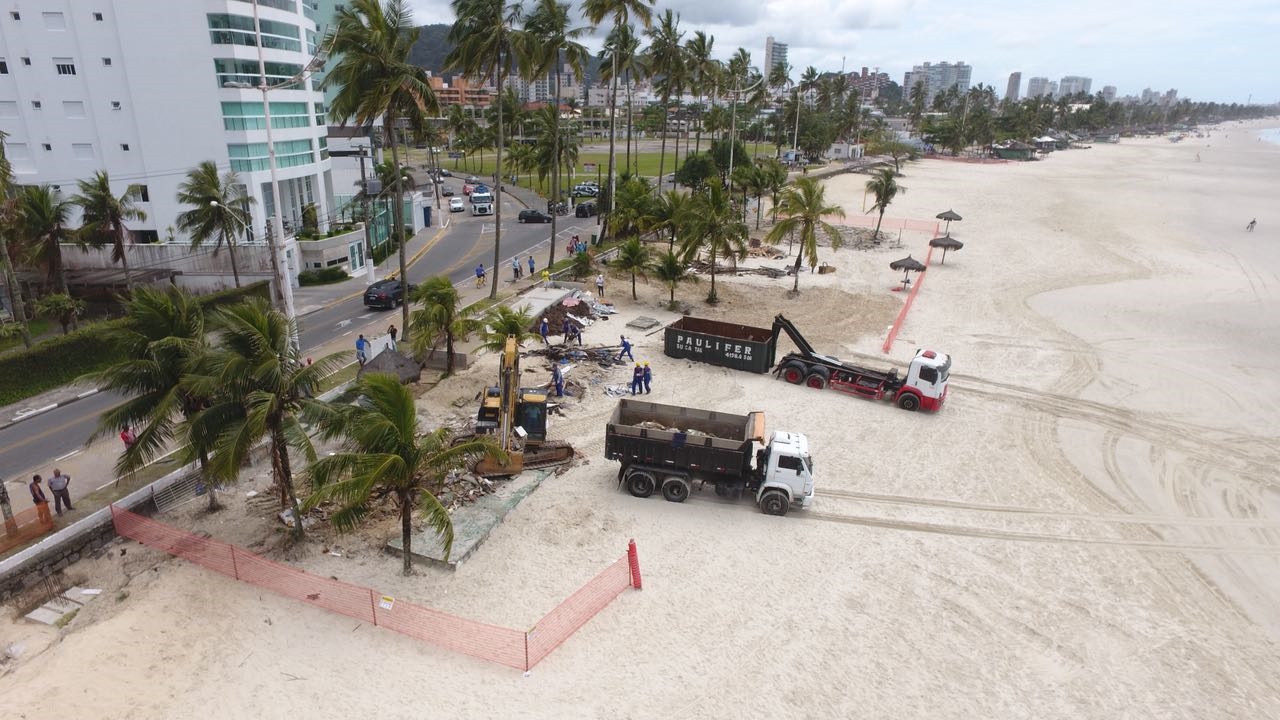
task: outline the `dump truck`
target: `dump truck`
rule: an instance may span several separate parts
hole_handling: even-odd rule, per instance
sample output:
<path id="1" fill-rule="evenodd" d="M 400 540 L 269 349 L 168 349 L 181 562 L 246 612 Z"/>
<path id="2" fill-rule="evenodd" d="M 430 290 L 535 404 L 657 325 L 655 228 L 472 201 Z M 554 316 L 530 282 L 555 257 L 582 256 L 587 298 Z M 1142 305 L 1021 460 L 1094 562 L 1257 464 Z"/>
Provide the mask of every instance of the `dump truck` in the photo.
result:
<path id="1" fill-rule="evenodd" d="M 684 502 L 695 488 L 700 491 L 711 483 L 717 496 L 735 500 L 748 493 L 765 514 L 784 516 L 792 507 L 808 508 L 814 496 L 814 469 L 805 434 L 775 431 L 764 441 L 765 419 L 762 411 L 741 415 L 627 399 L 621 399 L 606 426 L 605 458 L 621 462 L 617 482 L 633 496 L 644 499 L 658 490 L 668 502 Z"/>
<path id="2" fill-rule="evenodd" d="M 949 355 L 924 348 L 918 349 L 902 376 L 897 369 L 882 370 L 859 365 L 817 352 L 792 322 L 779 313 L 770 329 L 685 317 L 665 329 L 665 354 L 672 357 L 693 359 L 715 365 L 754 372 L 768 372 L 772 366 L 775 376 L 792 383 L 818 389 L 830 389 L 865 398 L 891 401 L 904 410 L 939 411 L 946 399 L 951 361 Z M 778 338 L 785 332 L 797 349 L 776 360 Z"/>

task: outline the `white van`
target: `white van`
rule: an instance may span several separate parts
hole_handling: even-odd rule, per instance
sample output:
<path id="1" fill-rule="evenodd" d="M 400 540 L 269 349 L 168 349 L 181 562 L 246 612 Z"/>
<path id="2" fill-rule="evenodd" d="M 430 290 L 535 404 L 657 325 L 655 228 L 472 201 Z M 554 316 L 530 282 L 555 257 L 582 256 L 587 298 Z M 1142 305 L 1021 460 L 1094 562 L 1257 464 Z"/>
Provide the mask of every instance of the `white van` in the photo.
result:
<path id="1" fill-rule="evenodd" d="M 473 204 L 492 204 L 494 201 L 493 195 L 489 192 L 472 192 L 470 195 L 470 202 Z"/>
<path id="2" fill-rule="evenodd" d="M 491 202 L 474 202 L 471 207 L 471 214 L 475 216 L 493 215 L 493 206 Z"/>

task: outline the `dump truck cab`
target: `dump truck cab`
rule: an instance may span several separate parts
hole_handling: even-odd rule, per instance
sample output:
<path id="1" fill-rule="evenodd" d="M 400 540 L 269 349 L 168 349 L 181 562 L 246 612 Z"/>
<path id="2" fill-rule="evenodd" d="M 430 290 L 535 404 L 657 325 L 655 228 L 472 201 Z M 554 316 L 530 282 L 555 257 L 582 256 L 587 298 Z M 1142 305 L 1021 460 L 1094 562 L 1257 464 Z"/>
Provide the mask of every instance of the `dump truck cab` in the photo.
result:
<path id="1" fill-rule="evenodd" d="M 908 367 L 907 375 L 902 388 L 898 391 L 898 403 L 902 407 L 902 398 L 909 393 L 916 396 L 921 410 L 936 411 L 941 408 L 946 398 L 951 360 L 949 355 L 928 349 L 918 349 Z"/>
<path id="2" fill-rule="evenodd" d="M 757 502 L 767 512 L 771 512 L 766 506 L 768 492 L 785 492 L 788 503 L 799 503 L 802 508 L 807 508 L 811 505 L 814 494 L 814 474 L 813 461 L 809 453 L 807 438 L 804 434 L 779 431 L 774 431 L 771 436 L 768 444 L 757 452 L 757 469 L 762 478 L 757 493 Z M 777 511 L 769 514 L 782 514 Z"/>

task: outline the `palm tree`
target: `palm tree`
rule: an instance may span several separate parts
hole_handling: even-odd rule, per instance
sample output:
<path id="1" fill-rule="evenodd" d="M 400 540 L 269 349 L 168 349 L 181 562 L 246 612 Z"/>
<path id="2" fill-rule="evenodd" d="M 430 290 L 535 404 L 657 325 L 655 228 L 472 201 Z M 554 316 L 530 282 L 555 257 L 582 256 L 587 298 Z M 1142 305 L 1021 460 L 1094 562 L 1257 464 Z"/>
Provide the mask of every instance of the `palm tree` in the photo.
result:
<path id="1" fill-rule="evenodd" d="M 894 170 L 887 168 L 881 168 L 866 183 L 866 190 L 874 195 L 876 201 L 868 211 L 869 212 L 878 210 L 879 214 L 876 227 L 872 239 L 878 239 L 880 227 L 886 210 L 888 206 L 898 194 L 906 192 L 906 188 L 897 184 Z"/>
<path id="2" fill-rule="evenodd" d="M 90 441 L 128 428 L 135 428 L 136 442 L 126 448 L 117 462 L 115 470 L 118 475 L 131 473 L 151 462 L 175 441 L 194 446 L 203 476 L 209 461 L 209 448 L 200 446 L 198 438 L 186 433 L 191 427 L 189 421 L 208 404 L 209 397 L 193 392 L 186 378 L 189 373 L 197 371 L 208 350 L 203 307 L 186 291 L 174 285 L 163 288 L 140 287 L 131 296 L 125 312 L 129 323 L 120 327 L 112 339 L 124 360 L 90 376 L 99 388 L 114 392 L 127 398 L 123 403 L 103 414 Z M 209 483 L 209 510 L 218 508 L 215 490 Z"/>
<path id="3" fill-rule="evenodd" d="M 570 27 L 570 5 L 552 0 L 539 0 L 526 22 L 525 31 L 526 47 L 524 53 L 532 75 L 544 75 L 549 69 L 554 77 L 550 119 L 548 130 L 551 141 L 549 152 L 542 156 L 550 160 L 550 173 L 552 185 L 552 204 L 557 207 L 561 201 L 561 169 L 564 165 L 565 153 L 561 150 L 566 138 L 562 137 L 560 125 L 561 80 L 563 67 L 567 64 L 578 79 L 583 76 L 589 54 L 587 48 L 577 40 L 588 31 L 585 27 Z M 557 243 L 553 240 L 550 244 L 547 268 L 554 266 Z M 551 238 L 557 238 L 557 213 L 551 212 Z M 544 163 L 538 162 L 540 180 L 545 178 Z M 574 144 L 573 159 L 567 166 L 572 167 L 576 164 L 577 148 Z"/>
<path id="4" fill-rule="evenodd" d="M 64 293 L 56 293 L 46 295 L 35 302 L 36 313 L 41 316 L 55 318 L 61 326 L 64 335 L 69 334 L 69 328 L 85 310 L 85 303 Z"/>
<path id="5" fill-rule="evenodd" d="M 61 244 L 73 241 L 74 235 L 67 227 L 72 213 L 72 201 L 63 198 L 60 192 L 46 185 L 36 186 L 25 186 L 19 198 L 19 209 L 22 221 L 26 260 L 46 266 L 47 281 L 53 284 L 58 293 L 69 295 L 61 252 Z"/>
<path id="6" fill-rule="evenodd" d="M 506 87 L 506 79 L 519 60 L 516 50 L 527 45 L 522 32 L 516 28 L 521 16 L 521 6 L 508 4 L 507 0 L 453 0 L 452 5 L 457 18 L 448 35 L 448 40 L 455 45 L 445 60 L 445 67 L 460 69 L 469 76 L 483 78 L 492 77 L 498 89 Z M 501 222 L 502 212 L 501 191 L 503 179 L 502 155 L 504 147 L 504 115 L 500 101 L 497 108 L 495 145 L 497 186 L 495 190 L 494 257 L 493 264 L 495 268 L 501 264 Z M 489 298 L 496 299 L 500 273 L 494 271 Z"/>
<path id="7" fill-rule="evenodd" d="M 506 305 L 498 305 L 491 308 L 482 319 L 483 327 L 481 334 L 483 341 L 479 349 L 483 351 L 500 352 L 504 349 L 508 336 L 514 336 L 518 346 L 533 337 L 533 315 L 528 304 L 517 309 Z"/>
<path id="8" fill-rule="evenodd" d="M 628 178 L 621 184 L 616 201 L 611 201 L 612 209 L 612 221 L 615 234 L 620 238 L 632 238 L 647 230 L 646 221 L 650 218 L 653 201 L 648 182 L 641 178 Z"/>
<path id="9" fill-rule="evenodd" d="M 695 31 L 693 37 L 685 42 L 685 64 L 691 86 L 697 97 L 698 110 L 695 146 L 694 153 L 700 152 L 700 144 L 702 127 L 703 101 L 705 94 L 710 87 L 711 75 L 714 71 L 715 61 L 711 56 L 714 45 L 714 38 L 701 31 Z M 686 156 L 689 154 L 686 141 Z"/>
<path id="10" fill-rule="evenodd" d="M 909 90 L 909 111 L 908 116 L 912 126 L 918 134 L 919 133 L 923 116 L 927 94 L 924 81 L 919 79 Z"/>
<path id="11" fill-rule="evenodd" d="M 21 288 L 17 282 L 9 246 L 11 240 L 20 244 L 22 240 L 21 222 L 22 218 L 19 198 L 14 195 L 14 186 L 12 182 L 12 168 L 3 151 L 3 142 L 7 135 L 0 131 L 0 266 L 3 271 L 5 283 L 11 295 L 15 323 L 26 348 L 32 347 L 25 304 Z"/>
<path id="12" fill-rule="evenodd" d="M 446 351 L 446 372 L 451 374 L 454 368 L 455 354 L 455 341 L 464 340 L 472 333 L 479 329 L 482 323 L 473 317 L 470 307 L 460 307 L 460 299 L 457 289 L 447 276 L 435 276 L 420 285 L 413 300 L 422 302 L 423 307 L 414 311 L 411 319 L 414 336 L 413 349 L 416 357 L 423 358 L 433 354 L 437 345 L 443 340 Z"/>
<path id="13" fill-rule="evenodd" d="M 682 44 L 684 33 L 678 29 L 680 16 L 667 9 L 652 28 L 646 31 L 650 44 L 647 50 L 649 67 L 652 73 L 662 79 L 658 83 L 661 96 L 661 143 L 657 189 L 660 194 L 665 175 L 665 152 L 672 92 L 678 95 L 685 71 Z"/>
<path id="14" fill-rule="evenodd" d="M 583 0 L 583 11 L 587 20 L 598 28 L 611 16 L 613 23 L 613 31 L 609 34 L 618 33 L 633 20 L 638 21 L 646 30 L 651 24 L 651 10 L 654 0 Z M 610 145 L 608 167 L 608 198 L 612 201 L 616 196 L 616 122 L 617 118 L 616 105 L 619 68 L 614 64 L 610 67 L 610 100 L 609 104 L 610 122 Z M 618 53 L 613 53 L 611 60 L 615 64 L 619 58 Z"/>
<path id="15" fill-rule="evenodd" d="M 763 182 L 763 190 L 771 195 L 771 203 L 773 215 L 773 222 L 776 222 L 778 201 L 779 194 L 787 182 L 788 174 L 784 165 L 776 159 L 770 159 L 766 158 L 758 162 L 761 172 L 761 178 Z"/>
<path id="16" fill-rule="evenodd" d="M 211 239 L 215 241 L 213 253 L 215 257 L 224 245 L 229 251 L 235 287 L 241 287 L 235 252 L 238 235 L 248 227 L 248 207 L 255 200 L 247 194 L 236 173 L 229 171 L 220 176 L 214 161 L 204 161 L 188 173 L 185 181 L 179 185 L 177 198 L 179 202 L 191 208 L 179 214 L 175 223 L 179 230 L 188 234 L 193 250 Z"/>
<path id="17" fill-rule="evenodd" d="M 337 10 L 330 51 L 340 58 L 324 79 L 322 86 L 339 88 L 328 109 L 330 117 L 345 125 L 352 120 L 361 128 L 381 119 L 387 143 L 391 150 L 393 167 L 401 167 L 396 128 L 400 119 L 408 119 L 411 126 L 424 124 L 425 117 L 438 115 L 439 107 L 425 70 L 409 60 L 420 31 L 413 23 L 411 11 L 402 0 L 354 0 Z M 398 172 L 394 179 L 395 210 L 392 215 L 394 234 L 399 245 L 399 277 L 407 278 L 407 262 L 404 238 L 403 183 Z M 409 309 L 407 303 L 402 306 L 402 329 L 409 331 Z"/>
<path id="18" fill-rule="evenodd" d="M 674 252 L 674 245 L 676 238 L 677 230 L 684 226 L 692 204 L 692 195 L 674 190 L 670 190 L 659 195 L 650 206 L 650 214 L 645 223 L 648 229 L 657 233 L 668 232 L 668 250 Z"/>
<path id="19" fill-rule="evenodd" d="M 803 96 L 809 92 L 817 88 L 819 81 L 819 76 L 817 70 L 812 66 L 808 66 L 803 72 L 795 89 L 796 95 L 796 111 L 795 132 L 793 136 L 793 142 L 792 146 L 793 150 L 798 150 L 799 145 L 798 140 L 800 120 L 800 111 L 804 101 Z"/>
<path id="20" fill-rule="evenodd" d="M 303 408 L 312 404 L 321 380 L 340 364 L 338 353 L 308 365 L 291 341 L 296 335 L 295 323 L 260 298 L 251 298 L 216 312 L 212 322 L 220 338 L 199 372 L 188 375 L 189 389 L 197 395 L 212 398 L 212 404 L 193 418 L 189 431 L 213 452 L 207 469 L 216 480 L 233 480 L 247 461 L 251 450 L 261 439 L 268 439 L 273 477 L 280 491 L 281 506 L 294 513 L 294 536 L 299 539 L 303 533 L 301 510 L 294 485 L 290 448 L 302 452 L 307 461 L 315 461 L 316 453 L 300 421 Z"/>
<path id="21" fill-rule="evenodd" d="M 658 256 L 649 267 L 650 271 L 670 289 L 670 305 L 675 306 L 674 293 L 677 285 L 682 282 L 697 282 L 697 277 L 689 269 L 688 265 L 674 252 L 668 251 Z"/>
<path id="22" fill-rule="evenodd" d="M 798 234 L 800 241 L 800 250 L 797 254 L 793 270 L 795 277 L 793 292 L 797 292 L 802 259 L 807 259 L 811 269 L 818 265 L 817 242 L 819 232 L 830 241 L 833 249 L 838 249 L 842 243 L 842 238 L 837 228 L 825 221 L 825 217 L 845 217 L 845 211 L 838 205 L 827 205 L 825 199 L 825 187 L 814 178 L 805 177 L 783 190 L 778 209 L 781 218 L 764 238 L 770 244 L 779 244 L 783 238 Z"/>
<path id="23" fill-rule="evenodd" d="M 611 263 L 611 267 L 620 272 L 629 272 L 631 277 L 631 284 L 633 300 L 638 300 L 636 288 L 636 280 L 637 274 L 643 275 L 644 271 L 650 268 L 652 256 L 649 250 L 639 238 L 632 237 L 619 248 L 619 253 Z"/>
<path id="24" fill-rule="evenodd" d="M 445 558 L 450 554 L 454 535 L 451 517 L 437 497 L 449 472 L 464 467 L 468 459 L 483 455 L 505 462 L 507 457 L 491 436 L 480 435 L 453 445 L 448 428 L 423 433 L 419 430 L 413 394 L 393 375 L 372 372 L 356 384 L 363 401 L 357 405 L 319 405 L 309 412 L 324 440 L 345 439 L 344 450 L 320 459 L 311 466 L 309 474 L 314 491 L 305 504 L 307 510 L 328 499 L 340 505 L 330 518 L 338 531 L 352 531 L 369 512 L 371 503 L 387 495 L 395 495 L 401 519 L 403 574 L 412 575 L 412 520 L 416 508 L 443 543 Z"/>
<path id="25" fill-rule="evenodd" d="M 620 174 L 629 175 L 635 172 L 631 153 L 633 107 L 632 96 L 633 80 L 647 77 L 649 72 L 647 55 L 639 51 L 640 40 L 630 25 L 624 25 L 611 31 L 607 37 L 599 56 L 602 62 L 601 75 L 603 80 L 612 80 L 611 72 L 617 71 L 624 80 L 626 92 L 627 122 L 626 133 L 626 159 Z"/>
<path id="26" fill-rule="evenodd" d="M 140 185 L 130 184 L 119 198 L 113 194 L 107 172 L 99 170 L 90 181 L 78 181 L 79 194 L 71 201 L 82 209 L 82 219 L 79 233 L 84 244 L 98 248 L 112 243 L 112 261 L 121 263 L 128 291 L 133 289 L 132 279 L 127 260 L 125 242 L 130 233 L 125 225 L 125 221 L 146 220 L 146 213 L 135 204 L 142 201 L 142 190 Z"/>
<path id="27" fill-rule="evenodd" d="M 706 301 L 713 304 L 718 302 L 715 286 L 717 256 L 729 256 L 737 260 L 746 256 L 748 229 L 733 208 L 728 194 L 717 184 L 712 183 L 706 191 L 696 195 L 689 216 L 689 228 L 683 233 L 684 239 L 681 244 L 680 255 L 685 262 L 689 262 L 705 251 L 710 255 L 711 277 L 711 287 Z"/>

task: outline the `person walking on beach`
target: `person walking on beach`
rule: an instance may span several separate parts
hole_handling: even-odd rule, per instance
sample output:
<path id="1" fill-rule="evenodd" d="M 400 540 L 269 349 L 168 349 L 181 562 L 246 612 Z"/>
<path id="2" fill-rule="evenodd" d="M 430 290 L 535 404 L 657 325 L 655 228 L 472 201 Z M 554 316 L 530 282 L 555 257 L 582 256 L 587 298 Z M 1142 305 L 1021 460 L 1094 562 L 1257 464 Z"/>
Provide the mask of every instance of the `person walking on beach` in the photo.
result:
<path id="1" fill-rule="evenodd" d="M 398 330 L 394 324 L 391 324 L 387 331 L 390 340 L 389 349 L 393 350 L 397 350 L 397 340 Z"/>
<path id="2" fill-rule="evenodd" d="M 552 379 L 556 396 L 561 398 L 564 394 L 564 383 L 562 371 L 559 362 L 553 363 L 552 370 Z"/>
<path id="3" fill-rule="evenodd" d="M 544 315 L 541 320 L 539 327 L 539 332 L 545 344 L 549 346 L 549 341 L 548 337 L 549 331 L 549 323 L 547 317 Z"/>
<path id="4" fill-rule="evenodd" d="M 631 393 L 633 396 L 639 394 L 642 389 L 644 371 L 641 363 L 637 362 L 635 365 L 633 372 L 633 378 L 631 384 Z"/>
<path id="5" fill-rule="evenodd" d="M 603 299 L 605 296 L 605 292 L 604 288 L 605 282 L 604 277 L 602 273 L 597 275 L 595 283 L 598 291 L 599 298 Z"/>
<path id="6" fill-rule="evenodd" d="M 49 488 L 52 492 L 54 496 L 55 510 L 57 515 L 61 516 L 63 512 L 63 504 L 69 512 L 74 509 L 71 503 L 68 486 L 70 482 L 70 477 L 61 473 L 60 469 L 54 468 L 53 475 L 48 482 Z"/>
<path id="7" fill-rule="evenodd" d="M 1246 228 L 1248 232 L 1253 232 L 1256 225 L 1256 218 L 1250 221 L 1247 225 Z"/>
<path id="8" fill-rule="evenodd" d="M 621 349 L 616 359 L 620 361 L 624 356 L 634 361 L 634 357 L 632 354 L 632 345 L 625 336 L 620 336 Z"/>
<path id="9" fill-rule="evenodd" d="M 652 378 L 652 374 L 648 360 L 643 364 L 643 374 L 642 378 L 643 382 L 644 393 L 648 394 L 652 391 L 650 386 Z"/>
<path id="10" fill-rule="evenodd" d="M 360 334 L 355 342 L 356 356 L 359 366 L 363 367 L 367 361 L 368 342 L 362 334 Z"/>
<path id="11" fill-rule="evenodd" d="M 40 475 L 36 474 L 28 487 L 31 494 L 33 503 L 37 510 L 38 518 L 41 524 L 52 524 L 52 519 L 48 507 L 48 501 L 41 485 L 42 479 Z"/>

